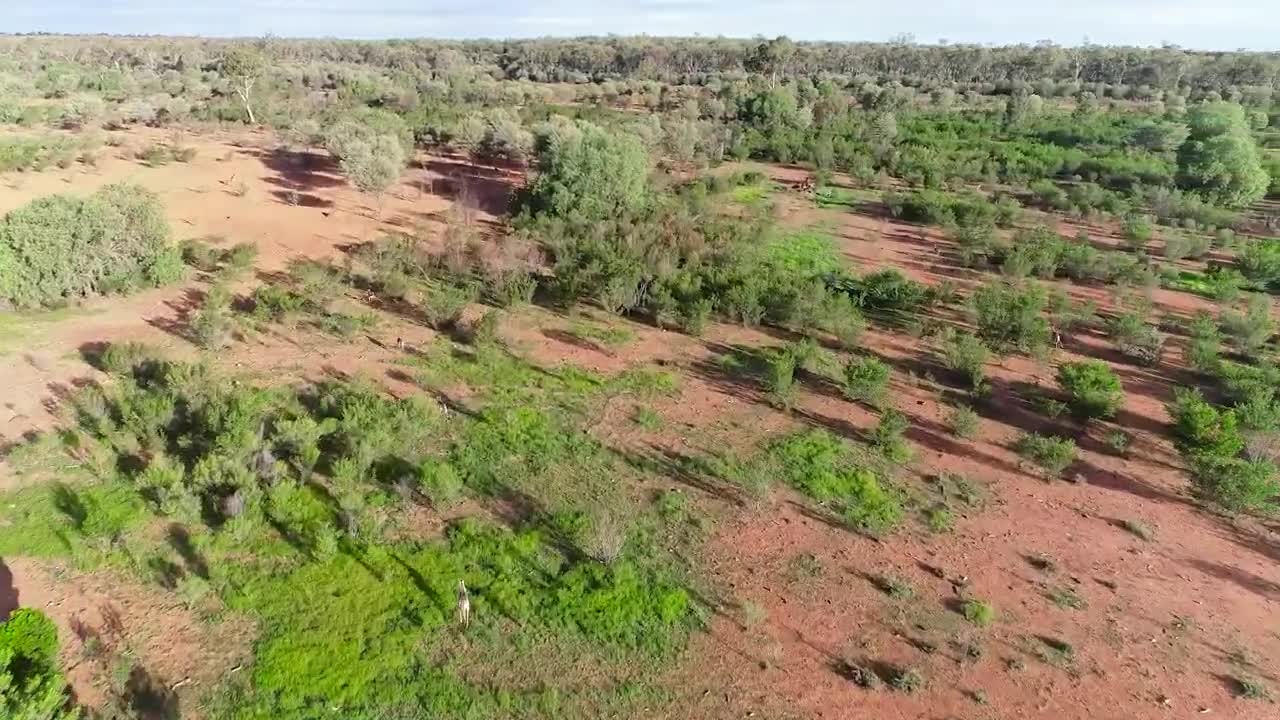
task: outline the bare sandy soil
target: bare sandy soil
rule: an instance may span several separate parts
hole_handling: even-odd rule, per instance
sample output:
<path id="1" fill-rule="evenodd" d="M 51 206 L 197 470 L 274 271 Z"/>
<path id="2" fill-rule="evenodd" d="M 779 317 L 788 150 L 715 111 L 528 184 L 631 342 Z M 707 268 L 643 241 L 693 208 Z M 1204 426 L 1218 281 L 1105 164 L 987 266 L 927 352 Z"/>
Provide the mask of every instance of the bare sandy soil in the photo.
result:
<path id="1" fill-rule="evenodd" d="M 1233 699 L 1231 676 L 1246 675 L 1280 688 L 1280 528 L 1256 521 L 1222 519 L 1193 504 L 1178 455 L 1170 445 L 1164 403 L 1175 385 L 1190 382 L 1174 346 L 1155 370 L 1126 364 L 1098 334 L 1066 338 L 1058 361 L 1095 356 L 1113 364 L 1129 397 L 1115 424 L 1135 436 L 1124 458 L 1107 452 L 1100 427 L 1085 433 L 1063 420 L 1056 429 L 1075 433 L 1082 452 L 1067 481 L 1047 481 L 1022 467 L 1008 444 L 1020 433 L 1050 425 L 1026 400 L 1030 389 L 1053 386 L 1051 367 L 1012 357 L 991 368 L 992 396 L 976 407 L 983 419 L 979 439 L 961 442 L 943 423 L 952 390 L 938 383 L 924 342 L 903 333 L 871 331 L 865 348 L 896 367 L 894 403 L 911 418 L 916 462 L 903 472 L 923 489 L 940 473 L 958 473 L 985 487 L 986 505 L 958 518 L 950 534 L 910 530 L 876 541 L 829 525 L 781 489 L 761 508 L 745 508 L 673 478 L 669 481 L 719 518 L 705 552 L 714 609 L 709 627 L 671 677 L 686 717 L 1093 719 L 1136 720 L 1201 717 L 1275 718 L 1275 704 Z M 129 179 L 161 192 L 180 237 L 216 236 L 259 244 L 259 272 L 279 272 L 293 256 L 326 257 L 386 231 L 433 224 L 460 183 L 471 183 L 482 210 L 495 217 L 508 178 L 429 157 L 387 198 L 379 221 L 372 201 L 352 191 L 321 161 L 274 153 L 265 134 L 213 134 L 187 140 L 199 150 L 193 163 L 148 169 L 129 157 L 105 158 L 95 170 L 58 171 L 23 178 L 19 188 L 0 191 L 0 212 L 49 192 L 87 192 L 106 182 Z M 608 373 L 642 361 L 673 365 L 684 378 L 679 397 L 655 402 L 665 427 L 645 432 L 625 422 L 627 408 L 611 408 L 594 432 L 616 447 L 685 454 L 724 446 L 746 450 L 761 437 L 810 423 L 856 439 L 876 416 L 830 392 L 804 391 L 791 414 L 775 410 L 754 386 L 712 371 L 715 357 L 734 344 L 775 345 L 786 341 L 777 333 L 720 326 L 697 339 L 625 322 L 635 339 L 610 349 L 571 336 L 566 318 L 536 307 L 507 317 L 503 337 L 539 363 L 570 362 Z M 176 331 L 200 296 L 200 283 L 92 302 L 71 316 L 29 326 L 0 358 L 6 379 L 0 434 L 10 440 L 51 425 L 66 389 L 96 377 L 78 355 L 85 343 L 135 338 L 194 355 Z M 159 633 L 149 654 L 184 658 L 164 665 L 164 682 L 200 677 L 201 667 L 232 668 L 242 655 L 210 641 L 217 629 L 196 621 L 160 591 L 105 577 L 58 578 L 26 561 L 10 561 L 22 604 L 57 602 L 71 609 L 55 614 L 64 625 L 96 605 L 101 587 L 178 628 L 172 648 Z M 426 343 L 431 331 L 387 315 L 373 334 L 343 345 L 318 335 L 269 333 L 242 340 L 216 358 L 220 364 L 274 378 L 298 379 L 361 373 L 384 379 L 396 394 L 413 390 L 396 379 L 394 338 Z M 983 275 L 957 266 L 939 232 L 845 209 L 820 210 L 798 194 L 775 195 L 784 223 L 827 227 L 856 268 L 897 267 L 925 282 L 979 283 Z M 918 668 L 926 682 L 916 693 L 864 689 L 850 679 L 850 666 Z M 1158 290 L 1152 295 L 1160 313 L 1183 317 L 1210 304 L 1185 294 Z M 998 615 L 991 627 L 974 628 L 956 610 L 965 597 L 989 601 Z M 911 583 L 912 598 L 889 598 L 872 580 L 887 573 Z M 1106 288 L 1062 285 L 1075 295 L 1110 304 Z M 1123 529 L 1126 521 L 1139 521 L 1155 531 L 1149 542 Z M 779 181 L 795 180 L 800 170 L 776 169 Z M 77 692 L 91 693 L 95 680 L 75 680 Z"/>

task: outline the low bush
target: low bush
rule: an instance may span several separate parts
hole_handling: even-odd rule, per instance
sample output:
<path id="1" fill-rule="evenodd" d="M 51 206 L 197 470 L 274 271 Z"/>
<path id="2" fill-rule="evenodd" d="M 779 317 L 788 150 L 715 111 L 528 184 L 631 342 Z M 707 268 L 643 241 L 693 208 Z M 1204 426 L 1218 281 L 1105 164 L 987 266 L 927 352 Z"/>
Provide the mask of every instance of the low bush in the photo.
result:
<path id="1" fill-rule="evenodd" d="M 888 365 L 874 357 L 862 356 L 855 356 L 845 364 L 843 374 L 843 389 L 846 396 L 852 400 L 865 403 L 873 407 L 880 407 L 884 402 L 887 394 L 891 371 Z"/>
<path id="2" fill-rule="evenodd" d="M 961 607 L 962 613 L 969 622 L 979 627 L 985 627 L 994 622 L 996 615 L 994 607 L 991 604 L 981 600 L 971 598 L 964 601 Z"/>
<path id="3" fill-rule="evenodd" d="M 169 242 L 169 228 L 157 195 L 133 185 L 110 185 L 86 198 L 58 195 L 39 199 L 6 215 L 0 222 L 0 300 L 25 308 L 53 305 L 97 293 L 121 292 L 173 282 L 181 277 L 181 260 L 177 250 Z"/>
<path id="4" fill-rule="evenodd" d="M 1043 288 L 1036 284 L 1018 285 L 994 282 L 979 287 L 972 296 L 969 303 L 977 328 L 977 336 L 998 351 L 1016 350 L 1027 354 L 1038 354 L 1047 350 L 1052 333 L 1048 320 L 1042 315 L 1048 299 Z"/>
<path id="5" fill-rule="evenodd" d="M 1037 466 L 1049 477 L 1059 477 L 1076 460 L 1076 443 L 1068 438 L 1041 435 L 1036 433 L 1027 433 L 1018 438 L 1014 445 L 1015 451 L 1024 458 Z"/>
<path id="6" fill-rule="evenodd" d="M 1276 480 L 1277 468 L 1272 459 L 1265 454 L 1255 457 L 1245 457 L 1241 454 L 1246 448 L 1246 441 L 1237 412 L 1231 409 L 1222 410 L 1207 402 L 1197 389 L 1177 388 L 1167 408 L 1174 424 L 1175 444 L 1187 459 L 1196 491 L 1207 501 L 1229 512 L 1255 511 L 1269 506 L 1280 494 L 1280 483 Z M 1256 421 L 1257 410 L 1246 408 Z M 1266 415 L 1274 415 L 1270 409 Z M 1263 423 L 1274 422 L 1274 418 Z"/>
<path id="7" fill-rule="evenodd" d="M 784 438 L 769 448 L 769 458 L 778 474 L 790 485 L 814 500 L 827 506 L 852 527 L 874 534 L 886 532 L 899 523 L 903 514 L 902 504 L 896 492 L 884 485 L 874 472 L 860 465 L 844 442 L 825 431 L 811 430 Z"/>
<path id="8" fill-rule="evenodd" d="M 1246 356 L 1253 356 L 1269 341 L 1276 331 L 1276 324 L 1271 315 L 1271 301 L 1268 296 L 1261 294 L 1249 295 L 1244 312 L 1225 310 L 1220 314 L 1220 325 L 1223 332 L 1238 351 Z"/>
<path id="9" fill-rule="evenodd" d="M 1117 349 L 1124 355 L 1145 366 L 1157 365 L 1163 354 L 1163 347 L 1168 337 L 1155 327 L 1147 323 L 1145 311 L 1128 311 L 1115 316 L 1108 322 L 1107 329 L 1109 335 L 1116 344 Z"/>
<path id="10" fill-rule="evenodd" d="M 1119 379 L 1106 363 L 1095 359 L 1078 362 L 1067 363 L 1059 367 L 1057 375 L 1058 384 L 1067 396 L 1068 406 L 1077 417 L 1087 420 L 1113 417 L 1124 401 L 1124 391 Z"/>
<path id="11" fill-rule="evenodd" d="M 980 419 L 977 413 L 969 406 L 960 405 L 952 408 L 946 418 L 946 423 L 951 432 L 956 436 L 963 439 L 972 439 L 978 436 L 980 428 Z"/>
<path id="12" fill-rule="evenodd" d="M 985 366 L 990 357 L 990 351 L 979 338 L 970 333 L 958 331 L 949 327 L 939 337 L 939 351 L 944 367 L 964 378 L 970 389 L 976 391 L 983 386 L 986 376 Z"/>
<path id="13" fill-rule="evenodd" d="M 1154 234 L 1152 223 L 1147 216 L 1135 213 L 1125 217 L 1122 226 L 1122 234 L 1126 242 L 1131 248 L 1139 250 L 1144 249 L 1149 241 L 1153 238 Z"/>
<path id="14" fill-rule="evenodd" d="M 1198 311 L 1187 327 L 1188 340 L 1184 352 L 1184 358 L 1188 366 L 1201 372 L 1214 373 L 1218 369 L 1222 337 L 1217 324 L 1206 311 Z"/>
<path id="15" fill-rule="evenodd" d="M 53 621 L 38 610 L 27 608 L 19 608 L 0 624 L 0 711 L 7 718 L 22 720 L 77 720 L 81 711 L 71 703 L 67 685 L 57 665 L 58 646 L 57 629 Z"/>
<path id="16" fill-rule="evenodd" d="M 1280 238 L 1248 240 L 1235 258 L 1239 271 L 1248 279 L 1263 286 L 1275 286 L 1280 284 Z"/>
<path id="17" fill-rule="evenodd" d="M 909 427 L 909 422 L 906 416 L 896 409 L 890 408 L 882 412 L 880 418 L 870 434 L 871 444 L 886 458 L 896 463 L 905 463 L 910 459 L 911 450 L 904 437 L 904 433 Z"/>
<path id="18" fill-rule="evenodd" d="M 235 320 L 231 308 L 231 293 L 224 285 L 216 285 L 210 288 L 199 310 L 191 318 L 191 336 L 193 341 L 202 348 L 213 350 L 223 349 L 230 341 L 235 327 Z"/>

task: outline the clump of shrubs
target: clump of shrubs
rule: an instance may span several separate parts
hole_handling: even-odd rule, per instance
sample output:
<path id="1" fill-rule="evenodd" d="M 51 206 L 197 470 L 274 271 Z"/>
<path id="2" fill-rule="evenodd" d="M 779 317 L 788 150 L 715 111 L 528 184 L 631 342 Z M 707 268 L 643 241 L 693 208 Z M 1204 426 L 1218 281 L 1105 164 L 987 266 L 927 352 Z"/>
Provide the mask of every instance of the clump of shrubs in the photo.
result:
<path id="1" fill-rule="evenodd" d="M 1210 502 L 1230 512 L 1254 511 L 1267 506 L 1280 494 L 1280 484 L 1276 480 L 1277 469 L 1272 459 L 1266 456 L 1250 457 L 1245 453 L 1246 439 L 1236 410 L 1218 408 L 1206 401 L 1197 389 L 1177 388 L 1167 408 L 1173 422 L 1173 430 L 1177 446 L 1187 460 L 1197 493 Z"/>
<path id="2" fill-rule="evenodd" d="M 1015 442 L 1014 449 L 1018 454 L 1041 469 L 1049 477 L 1059 477 L 1076 460 L 1076 445 L 1073 439 L 1042 435 L 1036 433 L 1028 433 L 1023 435 Z"/>
<path id="3" fill-rule="evenodd" d="M 848 398 L 877 408 L 882 406 L 887 395 L 891 371 L 888 365 L 876 358 L 867 356 L 855 356 L 848 361 L 844 367 L 843 380 L 843 391 Z"/>
<path id="4" fill-rule="evenodd" d="M 1119 379 L 1106 363 L 1096 360 L 1067 363 L 1060 367 L 1057 374 L 1057 382 L 1067 396 L 1067 403 L 1073 414 L 1082 419 L 1087 420 L 1113 417 L 1124 401 L 1124 391 Z"/>
<path id="5" fill-rule="evenodd" d="M 1043 313 L 1047 303 L 1047 294 L 1039 284 L 1010 284 L 994 282 L 977 288 L 970 301 L 970 308 L 977 327 L 977 336 L 998 351 L 1006 352 L 1012 350 L 1033 355 L 1040 354 L 1047 350 L 1052 334 L 1052 328 Z"/>
<path id="6" fill-rule="evenodd" d="M 951 409 L 946 418 L 946 424 L 954 435 L 963 439 L 972 439 L 976 437 L 980 429 L 980 419 L 976 411 L 966 405 L 960 405 Z"/>
<path id="7" fill-rule="evenodd" d="M 977 392 L 984 386 L 986 374 L 985 366 L 990 357 L 990 351 L 978 337 L 970 333 L 957 331 L 953 328 L 948 328 L 939 336 L 939 352 L 944 366 L 964 379 L 972 390 Z"/>
<path id="8" fill-rule="evenodd" d="M 9 213 L 0 222 L 0 301 L 19 308 L 49 307 L 94 294 L 122 292 L 172 283 L 183 277 L 182 258 L 170 241 L 170 231 L 158 196 L 136 185 L 110 185 L 87 197 L 58 195 L 42 198 Z"/>

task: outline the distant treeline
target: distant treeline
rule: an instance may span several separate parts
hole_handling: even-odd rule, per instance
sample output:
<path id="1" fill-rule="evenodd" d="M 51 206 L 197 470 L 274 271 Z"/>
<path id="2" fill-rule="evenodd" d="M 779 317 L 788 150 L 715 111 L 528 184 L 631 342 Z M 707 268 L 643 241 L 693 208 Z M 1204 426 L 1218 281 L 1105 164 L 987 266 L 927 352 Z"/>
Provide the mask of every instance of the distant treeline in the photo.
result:
<path id="1" fill-rule="evenodd" d="M 463 66 L 481 66 L 496 79 L 584 83 L 611 80 L 653 80 L 667 83 L 708 84 L 756 73 L 778 79 L 793 77 L 865 78 L 927 88 L 951 87 L 993 94 L 1032 92 L 1048 97 L 1086 88 L 1100 95 L 1096 86 L 1106 86 L 1106 96 L 1140 98 L 1158 91 L 1178 91 L 1181 95 L 1209 93 L 1266 103 L 1280 80 L 1280 52 L 1204 52 L 1172 47 L 1147 48 L 1088 45 L 1069 47 L 1043 43 L 994 47 L 958 44 L 794 42 L 784 37 L 773 39 L 609 37 L 599 38 L 446 41 L 440 40 L 353 41 L 333 39 L 272 39 L 272 43 L 292 60 L 367 64 L 402 71 L 448 72 Z M 160 64 L 178 69 L 206 64 L 240 40 L 194 38 L 30 35 L 0 37 L 0 67 L 16 61 L 73 62 L 121 67 Z"/>

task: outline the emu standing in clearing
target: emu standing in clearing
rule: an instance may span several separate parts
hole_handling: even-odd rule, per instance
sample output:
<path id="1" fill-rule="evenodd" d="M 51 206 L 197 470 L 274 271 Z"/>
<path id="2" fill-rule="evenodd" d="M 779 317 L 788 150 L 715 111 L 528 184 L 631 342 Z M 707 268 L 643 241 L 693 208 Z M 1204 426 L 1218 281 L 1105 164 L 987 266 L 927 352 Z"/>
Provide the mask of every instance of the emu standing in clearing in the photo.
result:
<path id="1" fill-rule="evenodd" d="M 463 581 L 459 580 L 457 587 L 457 615 L 459 623 L 465 628 L 469 626 L 471 605 L 468 592 Z"/>

